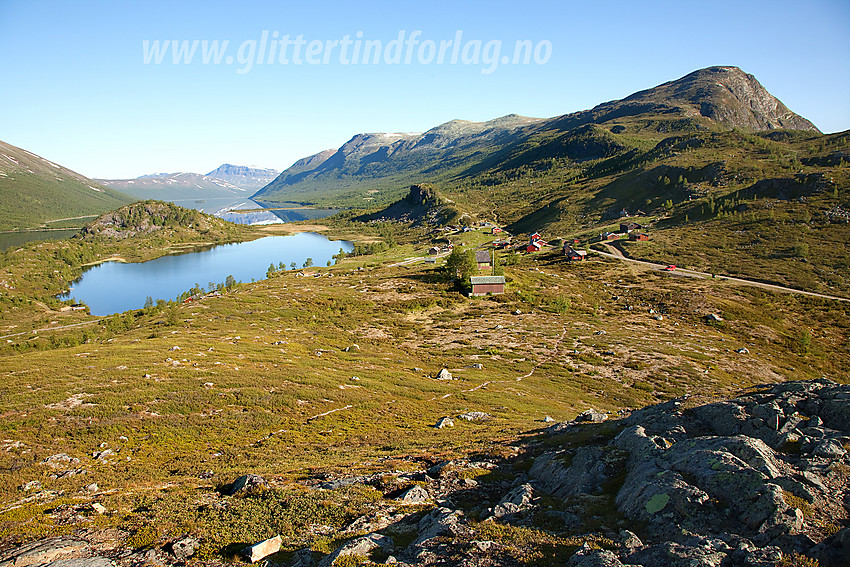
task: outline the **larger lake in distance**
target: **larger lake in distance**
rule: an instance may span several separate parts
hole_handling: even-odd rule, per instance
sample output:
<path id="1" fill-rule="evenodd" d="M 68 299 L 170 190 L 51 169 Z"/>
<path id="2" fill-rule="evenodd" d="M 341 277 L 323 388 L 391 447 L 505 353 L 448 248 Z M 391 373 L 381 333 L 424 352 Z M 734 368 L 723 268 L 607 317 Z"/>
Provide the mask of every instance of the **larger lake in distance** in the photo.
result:
<path id="1" fill-rule="evenodd" d="M 217 198 L 197 199 L 173 200 L 172 202 L 182 207 L 196 209 L 234 223 L 255 225 L 261 224 L 284 223 L 324 218 L 338 213 L 340 209 L 323 209 L 306 207 L 293 203 L 288 207 L 283 204 L 271 204 L 253 201 L 249 199 Z M 237 212 L 241 210 L 249 210 L 250 212 Z"/>
<path id="2" fill-rule="evenodd" d="M 264 279 L 269 265 L 283 263 L 288 269 L 293 261 L 300 268 L 309 257 L 316 266 L 325 266 L 341 249 L 347 253 L 354 248 L 348 241 L 333 241 L 314 233 L 302 233 L 288 236 L 271 236 L 252 241 L 218 246 L 205 250 L 177 255 L 171 255 L 140 263 L 107 262 L 87 269 L 79 279 L 71 284 L 70 292 L 59 298 L 74 299 L 89 306 L 93 315 L 106 315 L 143 307 L 147 298 L 172 300 L 195 285 L 208 288 L 210 284 L 223 283 L 229 274 L 241 282 Z"/>

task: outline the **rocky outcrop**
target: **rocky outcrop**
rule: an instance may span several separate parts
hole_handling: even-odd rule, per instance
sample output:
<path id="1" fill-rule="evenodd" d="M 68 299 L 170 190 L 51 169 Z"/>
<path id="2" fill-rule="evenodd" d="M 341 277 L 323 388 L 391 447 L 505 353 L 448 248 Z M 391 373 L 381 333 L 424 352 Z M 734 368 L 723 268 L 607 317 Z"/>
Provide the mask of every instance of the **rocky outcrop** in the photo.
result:
<path id="1" fill-rule="evenodd" d="M 0 567 L 26 567 L 44 565 L 52 562 L 85 548 L 86 542 L 77 538 L 63 537 L 56 537 L 35 542 L 18 548 L 12 551 L 0 555 Z"/>
<path id="2" fill-rule="evenodd" d="M 608 489 L 618 512 L 625 521 L 644 526 L 639 535 L 645 545 L 621 551 L 618 560 L 631 565 L 687 564 L 712 565 L 767 565 L 786 554 L 801 553 L 820 560 L 822 565 L 832 565 L 846 543 L 835 533 L 848 519 L 850 464 L 846 447 L 850 445 L 850 388 L 824 379 L 759 388 L 738 398 L 689 408 L 686 400 L 676 400 L 639 410 L 620 422 L 616 436 L 607 442 L 546 453 L 537 457 L 529 473 L 534 485 L 556 496 L 601 495 Z M 605 558 L 588 555 L 575 564 L 596 565 Z M 570 429 L 558 428 L 560 435 L 569 435 Z M 572 430 L 588 426 L 573 423 Z"/>
<path id="3" fill-rule="evenodd" d="M 452 537 L 461 534 L 464 530 L 462 523 L 463 516 L 462 512 L 443 507 L 439 507 L 421 519 L 418 525 L 418 537 L 407 547 L 407 553 L 417 562 L 426 564 L 435 560 L 439 549 L 437 540 L 442 536 Z"/>
<path id="4" fill-rule="evenodd" d="M 837 567 L 847 565 L 850 549 L 850 386 L 823 380 L 789 382 L 754 388 L 733 399 L 700 404 L 689 398 L 676 399 L 603 421 L 581 420 L 550 426 L 503 460 L 421 462 L 418 468 L 347 477 L 327 474 L 302 484 L 303 491 L 348 491 L 368 487 L 376 496 L 334 532 L 327 526 L 311 526 L 312 534 L 337 543 L 334 548 L 303 548 L 292 555 L 295 539 L 272 538 L 251 548 L 250 558 L 301 567 L 368 561 L 402 565 L 463 565 L 469 567 L 528 564 L 522 558 L 536 557 L 536 563 L 578 567 L 679 566 L 764 567 L 780 564 Z M 99 547 L 97 533 L 86 541 L 81 530 L 79 538 L 52 538 L 0 553 L 0 567 L 140 567 L 144 565 L 175 565 L 196 560 L 195 551 L 204 539 L 193 533 L 160 547 L 137 550 Z M 256 498 L 257 505 L 272 493 L 263 477 L 247 475 L 209 496 L 211 506 L 222 511 L 231 503 Z M 221 564 L 204 560 L 209 567 Z"/>
<path id="5" fill-rule="evenodd" d="M 82 229 L 77 235 L 82 238 L 98 235 L 118 240 L 156 233 L 164 229 L 187 228 L 193 227 L 199 230 L 206 230 L 215 225 L 221 225 L 224 221 L 197 211 L 180 207 L 172 203 L 148 200 L 130 204 L 119 209 L 102 215 Z"/>
<path id="6" fill-rule="evenodd" d="M 0 567 L 116 567 L 110 559 L 95 554 L 89 547 L 86 541 L 77 538 L 63 537 L 53 537 L 22 546 L 8 552 L 0 553 Z"/>
<path id="7" fill-rule="evenodd" d="M 261 491 L 269 488 L 269 483 L 261 476 L 253 474 L 248 474 L 239 477 L 225 489 L 225 493 L 231 496 L 243 496 Z"/>
<path id="8" fill-rule="evenodd" d="M 463 555 L 463 565 L 511 564 L 504 556 L 505 545 L 474 539 L 476 527 L 471 518 L 519 526 L 546 525 L 560 533 L 588 534 L 595 530 L 609 542 L 602 549 L 584 544 L 567 562 L 573 566 L 771 566 L 796 554 L 818 560 L 822 567 L 844 565 L 850 538 L 850 528 L 840 529 L 848 520 L 850 464 L 846 448 L 850 443 L 850 387 L 824 380 L 763 386 L 734 399 L 695 406 L 687 397 L 644 408 L 623 419 L 603 422 L 582 417 L 566 424 L 549 427 L 547 445 L 561 446 L 535 455 L 527 473 L 513 468 L 512 480 L 490 485 L 435 481 L 452 477 L 458 461 L 430 467 L 424 479 L 432 479 L 428 490 L 441 505 L 420 519 L 415 540 L 397 556 L 411 565 L 451 564 Z M 483 508 L 453 505 L 455 499 L 492 504 Z"/>
<path id="9" fill-rule="evenodd" d="M 319 564 L 319 567 L 331 567 L 338 558 L 349 555 L 354 556 L 365 557 L 375 550 L 380 548 L 386 551 L 392 550 L 394 545 L 392 539 L 386 536 L 378 534 L 370 534 L 356 539 L 344 545 L 325 557 Z"/>

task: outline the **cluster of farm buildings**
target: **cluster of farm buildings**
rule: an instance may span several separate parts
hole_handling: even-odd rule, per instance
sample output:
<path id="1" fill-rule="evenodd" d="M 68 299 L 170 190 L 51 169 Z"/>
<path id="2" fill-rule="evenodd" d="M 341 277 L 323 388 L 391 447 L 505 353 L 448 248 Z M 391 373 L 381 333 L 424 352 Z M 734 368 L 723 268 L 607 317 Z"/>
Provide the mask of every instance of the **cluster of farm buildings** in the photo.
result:
<path id="1" fill-rule="evenodd" d="M 540 233 L 536 231 L 530 234 L 525 244 L 518 244 L 501 228 L 485 222 L 485 227 L 490 229 L 491 234 L 500 238 L 492 242 L 493 249 L 487 250 L 477 250 L 475 258 L 480 273 L 493 270 L 493 250 L 510 250 L 516 253 L 524 252 L 529 253 L 539 252 L 550 243 L 543 239 Z M 470 278 L 472 288 L 470 295 L 475 296 L 504 293 L 505 285 L 505 276 L 493 275 L 478 275 Z M 628 238 L 632 241 L 646 241 L 650 239 L 649 235 L 644 231 L 645 227 L 635 222 L 621 223 L 619 232 L 605 232 L 600 234 L 599 241 L 610 241 Z M 578 248 L 582 241 L 576 238 L 564 240 L 562 247 L 563 253 L 570 262 L 587 260 L 588 251 Z M 437 254 L 453 249 L 453 245 L 449 244 L 443 247 L 433 247 L 428 251 L 432 254 Z M 470 227 L 461 227 L 460 231 L 467 232 L 474 230 Z"/>

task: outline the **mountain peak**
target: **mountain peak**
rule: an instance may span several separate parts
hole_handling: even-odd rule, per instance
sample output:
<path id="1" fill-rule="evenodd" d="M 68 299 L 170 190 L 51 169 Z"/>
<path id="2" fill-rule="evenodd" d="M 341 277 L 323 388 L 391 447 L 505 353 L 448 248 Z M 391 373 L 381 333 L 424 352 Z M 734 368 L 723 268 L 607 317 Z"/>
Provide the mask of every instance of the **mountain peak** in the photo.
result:
<path id="1" fill-rule="evenodd" d="M 676 80 L 634 94 L 620 101 L 624 103 L 643 102 L 665 103 L 675 106 L 682 106 L 691 114 L 703 116 L 728 126 L 757 130 L 784 129 L 819 131 L 811 122 L 789 110 L 781 101 L 769 93 L 754 76 L 735 66 L 713 66 L 692 72 Z"/>
<path id="2" fill-rule="evenodd" d="M 273 178 L 280 172 L 273 169 L 260 168 L 252 166 L 236 165 L 225 163 L 214 170 L 206 174 L 207 176 L 219 178 L 223 179 L 229 176 L 250 177 L 269 177 Z"/>

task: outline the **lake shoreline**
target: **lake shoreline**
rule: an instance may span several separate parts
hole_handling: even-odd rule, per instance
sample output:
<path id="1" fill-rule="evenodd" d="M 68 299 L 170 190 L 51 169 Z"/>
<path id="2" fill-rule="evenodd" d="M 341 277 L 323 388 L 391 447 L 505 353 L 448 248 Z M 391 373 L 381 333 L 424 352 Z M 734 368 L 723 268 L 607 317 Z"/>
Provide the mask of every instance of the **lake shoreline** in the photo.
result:
<path id="1" fill-rule="evenodd" d="M 154 300 L 179 298 L 188 290 L 214 291 L 225 281 L 259 281 L 267 278 L 270 272 L 315 266 L 332 265 L 340 251 L 347 252 L 354 248 L 350 241 L 332 239 L 318 233 L 305 231 L 292 234 L 258 232 L 259 238 L 220 244 L 187 243 L 184 247 L 161 249 L 162 255 L 140 262 L 129 260 L 126 254 L 116 253 L 81 266 L 84 272 L 56 299 L 64 300 L 73 299 L 89 306 L 91 315 L 106 316 L 142 307 L 148 296 Z"/>
<path id="2" fill-rule="evenodd" d="M 95 266 L 103 263 L 110 262 L 128 263 L 128 260 L 120 256 L 112 256 L 107 258 L 99 259 L 91 262 L 80 264 L 83 268 Z"/>

